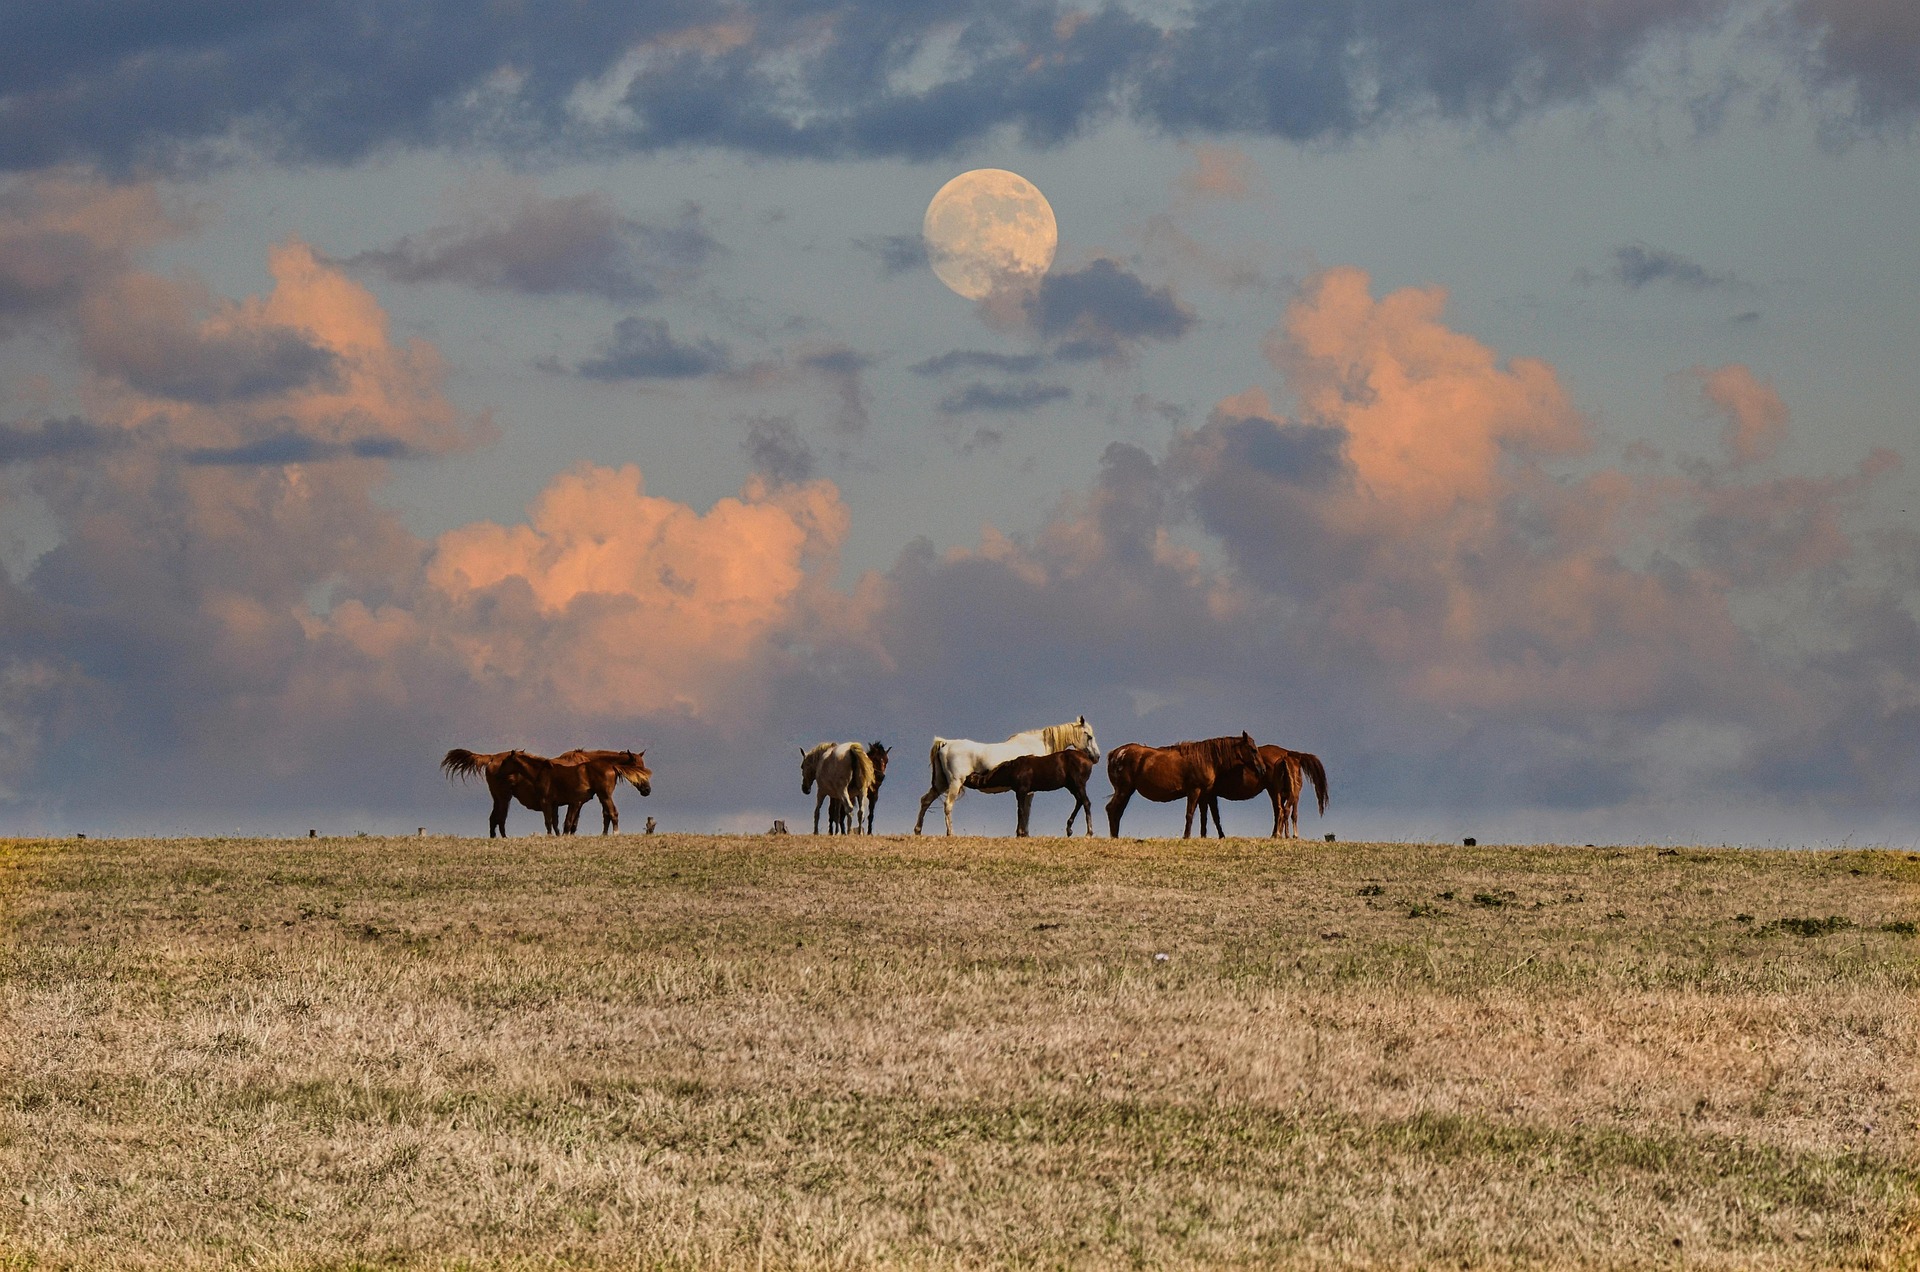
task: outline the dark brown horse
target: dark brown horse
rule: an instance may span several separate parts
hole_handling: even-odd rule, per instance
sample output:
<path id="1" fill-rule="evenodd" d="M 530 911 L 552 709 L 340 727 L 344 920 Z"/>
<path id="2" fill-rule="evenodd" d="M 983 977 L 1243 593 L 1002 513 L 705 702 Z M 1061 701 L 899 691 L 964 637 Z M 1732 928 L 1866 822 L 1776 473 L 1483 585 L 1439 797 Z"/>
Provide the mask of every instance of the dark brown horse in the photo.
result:
<path id="1" fill-rule="evenodd" d="M 1185 838 L 1191 838 L 1195 807 L 1210 806 L 1218 825 L 1216 786 L 1220 774 L 1245 765 L 1264 784 L 1269 770 L 1251 736 L 1244 732 L 1237 737 L 1221 737 L 1158 748 L 1130 742 L 1113 749 L 1108 758 L 1108 772 L 1114 793 L 1106 805 L 1112 837 L 1118 837 L 1121 817 L 1132 795 L 1136 792 L 1157 803 L 1186 798 Z M 1207 827 L 1203 816 L 1202 838 Z"/>
<path id="2" fill-rule="evenodd" d="M 1257 749 L 1268 768 L 1265 780 L 1259 779 L 1245 766 L 1218 773 L 1215 790 L 1218 797 L 1234 801 L 1251 799 L 1264 791 L 1270 795 L 1274 810 L 1273 838 L 1297 837 L 1297 812 L 1304 779 L 1310 778 L 1315 788 L 1320 813 L 1324 815 L 1328 797 L 1327 778 L 1323 764 L 1316 755 L 1265 744 Z M 1215 828 L 1220 831 L 1217 805 L 1213 805 Z M 1204 835 L 1206 811 L 1203 807 L 1202 818 Z"/>
<path id="3" fill-rule="evenodd" d="M 542 812 L 548 833 L 557 833 L 556 815 L 548 806 L 542 766 L 550 764 L 547 759 L 516 750 L 494 753 L 477 753 L 457 748 L 446 753 L 441 765 L 450 780 L 457 775 L 463 779 L 478 773 L 484 777 L 494 802 L 488 821 L 489 837 L 507 837 L 506 816 L 515 798 L 530 810 Z"/>
<path id="4" fill-rule="evenodd" d="M 650 771 L 644 763 L 644 752 L 575 749 L 554 757 L 553 764 L 580 766 L 588 791 L 600 803 L 603 813 L 603 834 L 619 831 L 619 813 L 612 797 L 620 780 L 625 777 L 645 797 L 651 794 Z M 567 834 L 576 833 L 579 805 L 575 805 L 570 811 L 564 829 Z M 570 792 L 575 784 L 570 776 L 557 784 Z"/>
<path id="5" fill-rule="evenodd" d="M 886 774 L 889 752 L 882 743 L 876 741 L 866 746 L 865 751 L 873 773 L 863 798 L 865 834 L 874 834 L 872 818 L 878 792 Z M 829 834 L 850 834 L 862 821 L 853 805 L 831 797 L 828 804 Z"/>
<path id="6" fill-rule="evenodd" d="M 1088 837 L 1093 834 L 1091 823 L 1092 807 L 1085 786 L 1095 764 L 1092 756 L 1077 747 L 1041 756 L 1020 756 L 1003 762 L 985 774 L 972 774 L 965 779 L 964 785 L 989 793 L 1013 791 L 1018 801 L 1016 837 L 1028 837 L 1029 817 L 1034 792 L 1067 789 L 1074 795 L 1075 805 L 1068 818 L 1065 833 L 1070 836 L 1073 819 L 1085 810 L 1084 829 Z"/>

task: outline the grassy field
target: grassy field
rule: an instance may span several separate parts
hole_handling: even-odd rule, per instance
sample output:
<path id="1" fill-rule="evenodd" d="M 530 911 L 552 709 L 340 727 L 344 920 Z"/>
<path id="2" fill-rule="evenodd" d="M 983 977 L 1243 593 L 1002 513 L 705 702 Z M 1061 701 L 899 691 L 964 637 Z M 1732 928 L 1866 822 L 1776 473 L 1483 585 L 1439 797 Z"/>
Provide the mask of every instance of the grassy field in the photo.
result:
<path id="1" fill-rule="evenodd" d="M 1920 856 L 1891 852 L 1778 852 L 1312 843 L 583 836 L 578 838 L 0 842 L 0 1269 L 1100 1266 L 1910 1268 L 1920 1264 L 1920 936 Z"/>

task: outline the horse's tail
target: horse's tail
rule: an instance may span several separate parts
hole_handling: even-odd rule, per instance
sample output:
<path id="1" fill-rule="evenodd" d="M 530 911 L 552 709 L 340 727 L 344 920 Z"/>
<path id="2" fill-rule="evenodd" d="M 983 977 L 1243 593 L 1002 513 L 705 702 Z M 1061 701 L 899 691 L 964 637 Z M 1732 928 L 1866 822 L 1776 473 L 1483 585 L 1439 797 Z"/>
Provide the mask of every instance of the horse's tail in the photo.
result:
<path id="1" fill-rule="evenodd" d="M 929 754 L 930 764 L 930 789 L 944 788 L 949 784 L 950 776 L 943 761 L 943 754 L 947 739 L 936 736 L 932 741 Z"/>
<path id="2" fill-rule="evenodd" d="M 457 775 L 463 779 L 475 775 L 484 775 L 487 768 L 486 761 L 490 756 L 479 756 L 469 750 L 458 748 L 451 750 L 444 756 L 440 766 L 450 780 Z"/>
<path id="3" fill-rule="evenodd" d="M 849 756 L 852 768 L 852 776 L 849 785 L 849 797 L 855 801 L 863 801 L 870 793 L 874 784 L 874 766 L 864 747 L 857 742 L 850 745 Z"/>
<path id="4" fill-rule="evenodd" d="M 1328 783 L 1325 769 L 1319 757 L 1310 753 L 1296 752 L 1294 754 L 1304 772 L 1310 779 L 1315 789 L 1319 812 L 1324 815 L 1328 800 Z"/>

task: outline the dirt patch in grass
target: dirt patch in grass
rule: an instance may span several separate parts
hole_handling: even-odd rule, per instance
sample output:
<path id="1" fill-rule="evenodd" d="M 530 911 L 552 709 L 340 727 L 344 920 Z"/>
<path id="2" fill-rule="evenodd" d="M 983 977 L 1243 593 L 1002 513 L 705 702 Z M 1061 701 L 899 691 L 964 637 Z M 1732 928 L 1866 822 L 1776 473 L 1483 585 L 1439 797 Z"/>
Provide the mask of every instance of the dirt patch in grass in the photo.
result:
<path id="1" fill-rule="evenodd" d="M 97 841 L 0 847 L 0 1268 L 1299 1266 L 1901 1267 L 1915 1260 L 1920 863 L 1900 854 L 1033 840 L 653 837 L 556 840 Z"/>

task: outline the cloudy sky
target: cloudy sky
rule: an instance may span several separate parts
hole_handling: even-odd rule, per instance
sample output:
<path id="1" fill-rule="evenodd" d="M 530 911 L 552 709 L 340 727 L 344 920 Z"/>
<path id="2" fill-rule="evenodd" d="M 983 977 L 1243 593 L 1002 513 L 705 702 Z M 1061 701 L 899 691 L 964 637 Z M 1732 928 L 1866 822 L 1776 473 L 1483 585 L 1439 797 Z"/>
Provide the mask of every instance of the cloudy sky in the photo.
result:
<path id="1" fill-rule="evenodd" d="M 1104 746 L 1241 731 L 1322 755 L 1335 804 L 1308 834 L 1912 843 L 1920 822 L 1920 11 L 1905 0 L 1217 0 L 1201 3 L 350 4 L 90 3 L 0 12 L 0 833 L 481 829 L 486 797 L 441 780 L 444 749 L 646 747 L 657 793 L 640 808 L 670 829 L 751 829 L 804 815 L 795 747 L 832 737 L 897 745 L 880 825 L 908 827 L 932 735 L 992 738 L 1086 713 Z M 968 302 L 931 274 L 918 230 L 930 196 L 973 167 L 1014 169 L 1047 193 L 1061 227 L 1052 273 L 1012 300 Z M 969 796 L 960 829 L 1010 827 L 1011 802 Z M 1177 830 L 1172 811 L 1134 806 L 1128 828 Z M 1264 832 L 1263 812 L 1230 809 L 1237 831 Z"/>

